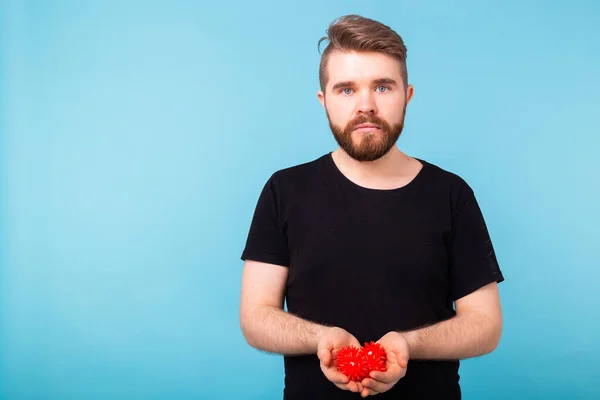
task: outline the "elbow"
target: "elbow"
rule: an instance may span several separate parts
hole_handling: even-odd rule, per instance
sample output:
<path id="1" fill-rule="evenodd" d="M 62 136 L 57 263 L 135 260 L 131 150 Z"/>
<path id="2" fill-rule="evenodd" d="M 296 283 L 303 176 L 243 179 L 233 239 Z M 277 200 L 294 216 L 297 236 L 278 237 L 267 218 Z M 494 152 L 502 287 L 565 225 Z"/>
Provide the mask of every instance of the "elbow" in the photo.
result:
<path id="1" fill-rule="evenodd" d="M 251 324 L 249 322 L 249 317 L 245 314 L 242 313 L 240 316 L 240 328 L 243 336 L 247 344 L 251 346 L 251 347 L 255 347 L 255 342 L 253 333 L 251 328 Z"/>
<path id="2" fill-rule="evenodd" d="M 243 336 L 245 340 L 248 345 L 254 348 L 259 349 L 258 336 L 255 328 L 257 324 L 255 323 L 257 316 L 256 317 L 257 312 L 250 310 L 245 310 L 240 313 L 240 328 Z"/>
<path id="3" fill-rule="evenodd" d="M 498 347 L 501 339 L 502 334 L 503 326 L 501 318 L 493 320 L 490 325 L 490 329 L 488 335 L 487 345 L 484 353 L 491 353 L 495 351 Z"/>
<path id="4" fill-rule="evenodd" d="M 262 349 L 258 344 L 258 343 L 253 336 L 245 334 L 244 333 L 244 337 L 245 339 L 247 344 L 251 347 L 258 350 L 262 350 Z"/>
<path id="5" fill-rule="evenodd" d="M 247 344 L 251 347 L 255 349 L 262 350 L 256 337 L 251 331 L 242 329 L 242 332 L 245 340 Z"/>

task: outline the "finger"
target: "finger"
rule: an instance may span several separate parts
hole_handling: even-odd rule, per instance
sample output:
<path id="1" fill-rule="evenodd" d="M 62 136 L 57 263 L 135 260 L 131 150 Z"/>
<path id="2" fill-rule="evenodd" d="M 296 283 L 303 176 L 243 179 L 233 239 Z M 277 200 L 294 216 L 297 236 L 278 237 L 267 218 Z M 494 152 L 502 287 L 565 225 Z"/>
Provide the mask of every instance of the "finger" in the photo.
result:
<path id="1" fill-rule="evenodd" d="M 319 351 L 318 356 L 318 357 L 324 365 L 328 367 L 330 364 L 332 359 L 331 352 L 327 349 L 323 349 Z"/>
<path id="2" fill-rule="evenodd" d="M 334 381 L 335 386 L 343 390 L 360 393 L 363 389 L 362 385 L 361 385 L 356 382 L 350 381 L 346 384 L 336 383 Z"/>
<path id="3" fill-rule="evenodd" d="M 334 349 L 330 351 L 331 356 L 331 360 L 334 360 L 337 356 L 339 352 L 339 349 L 333 348 Z"/>
<path id="4" fill-rule="evenodd" d="M 399 365 L 401 369 L 402 368 L 406 369 L 408 365 L 408 357 L 407 355 L 400 352 L 391 351 L 388 355 L 388 360 L 390 363 Z"/>
<path id="5" fill-rule="evenodd" d="M 402 369 L 406 369 L 408 365 L 408 359 L 407 357 L 403 357 L 398 359 L 398 364 Z"/>
<path id="6" fill-rule="evenodd" d="M 370 395 L 376 395 L 380 393 L 371 389 L 367 388 L 363 388 L 363 389 L 361 392 L 361 397 L 367 397 Z"/>
<path id="7" fill-rule="evenodd" d="M 397 382 L 400 378 L 404 376 L 403 370 L 388 370 L 387 372 L 373 371 L 369 374 L 372 379 L 371 380 L 386 384 L 391 384 Z"/>
<path id="8" fill-rule="evenodd" d="M 348 384 L 335 384 L 338 388 L 342 390 L 349 391 L 357 393 L 360 391 L 355 387 L 357 386 L 351 386 Z"/>
<path id="9" fill-rule="evenodd" d="M 360 392 L 362 388 L 362 385 L 360 389 L 358 385 L 358 383 L 354 381 L 350 381 L 347 386 L 351 390 L 349 391 L 356 392 Z"/>
<path id="10" fill-rule="evenodd" d="M 372 379 L 366 378 L 363 382 L 364 388 L 375 393 L 382 393 L 388 391 L 392 386 L 393 385 L 385 383 Z"/>
<path id="11" fill-rule="evenodd" d="M 361 382 L 354 382 L 356 386 L 357 392 L 362 392 L 364 389 L 364 387 Z"/>
<path id="12" fill-rule="evenodd" d="M 332 368 L 330 368 L 322 367 L 323 372 L 327 379 L 336 384 L 347 384 L 350 382 L 349 378 L 345 375 Z"/>
<path id="13" fill-rule="evenodd" d="M 332 352 L 334 348 L 334 344 L 330 341 L 328 340 L 323 344 L 319 350 L 318 355 L 319 359 L 321 359 L 326 366 L 330 365 L 333 358 Z"/>

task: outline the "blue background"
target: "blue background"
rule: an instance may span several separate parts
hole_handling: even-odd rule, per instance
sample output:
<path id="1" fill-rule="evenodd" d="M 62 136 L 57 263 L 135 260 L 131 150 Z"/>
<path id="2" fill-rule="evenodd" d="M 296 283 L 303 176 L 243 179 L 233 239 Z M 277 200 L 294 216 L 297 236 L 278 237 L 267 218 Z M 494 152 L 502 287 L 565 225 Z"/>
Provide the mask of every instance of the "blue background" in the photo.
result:
<path id="1" fill-rule="evenodd" d="M 404 38 L 408 48 L 409 79 L 416 89 L 399 145 L 405 151 L 463 176 L 474 188 L 485 214 L 506 280 L 501 286 L 505 320 L 504 336 L 496 353 L 463 362 L 461 376 L 466 399 L 585 399 L 600 398 L 600 302 L 597 289 L 600 276 L 600 188 L 598 152 L 600 91 L 600 3 L 592 1 L 376 1 L 214 2 L 173 1 L 1 1 L 0 13 L 0 230 L 0 397 L 4 399 L 218 399 L 280 399 L 283 385 L 282 358 L 251 349 L 240 334 L 238 314 L 242 249 L 260 188 L 273 171 L 313 159 L 336 147 L 317 97 L 318 41 L 333 18 L 356 12 L 393 26 Z"/>

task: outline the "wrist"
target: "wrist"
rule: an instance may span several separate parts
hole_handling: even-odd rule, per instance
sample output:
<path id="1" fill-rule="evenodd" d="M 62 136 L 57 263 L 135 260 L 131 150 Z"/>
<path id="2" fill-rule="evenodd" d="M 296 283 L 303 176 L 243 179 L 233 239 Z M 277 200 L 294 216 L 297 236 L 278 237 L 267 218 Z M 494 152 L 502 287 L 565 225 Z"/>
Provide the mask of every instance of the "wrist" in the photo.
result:
<path id="1" fill-rule="evenodd" d="M 321 325 L 316 325 L 314 326 L 313 335 L 313 349 L 314 353 L 317 353 L 319 345 L 321 341 L 321 340 L 326 334 L 330 328 L 330 327 L 325 326 Z"/>
<path id="2" fill-rule="evenodd" d="M 408 349 L 409 353 L 409 358 L 415 358 L 418 354 L 420 350 L 420 341 L 418 332 L 414 331 L 409 331 L 405 332 L 399 332 L 404 338 L 407 344 Z"/>

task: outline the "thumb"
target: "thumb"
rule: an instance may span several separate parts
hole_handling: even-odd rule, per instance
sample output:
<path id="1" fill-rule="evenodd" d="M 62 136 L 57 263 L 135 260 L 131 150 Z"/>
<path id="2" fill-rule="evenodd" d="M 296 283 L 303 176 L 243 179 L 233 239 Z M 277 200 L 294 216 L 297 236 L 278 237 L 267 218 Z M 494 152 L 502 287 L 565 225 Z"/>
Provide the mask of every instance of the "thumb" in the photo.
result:
<path id="1" fill-rule="evenodd" d="M 328 367 L 330 366 L 331 360 L 331 352 L 327 350 L 322 350 L 319 357 L 324 365 Z"/>
<path id="2" fill-rule="evenodd" d="M 330 343 L 326 343 L 318 352 L 318 357 L 325 366 L 329 366 L 329 365 L 331 361 L 331 353 L 332 347 Z"/>
<path id="3" fill-rule="evenodd" d="M 350 335 L 350 338 L 349 343 L 346 344 L 359 348 L 363 347 L 362 346 L 360 342 L 359 342 L 357 338 L 352 335 Z"/>
<path id="4" fill-rule="evenodd" d="M 398 363 L 401 368 L 406 369 L 408 364 L 408 358 L 404 356 L 402 357 L 398 357 Z"/>
<path id="5" fill-rule="evenodd" d="M 406 369 L 407 367 L 408 362 L 408 358 L 405 356 L 394 351 L 392 351 L 388 353 L 388 359 L 391 363 L 396 364 L 402 369 Z"/>

